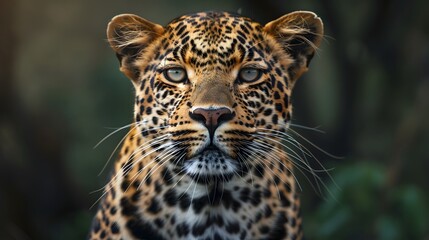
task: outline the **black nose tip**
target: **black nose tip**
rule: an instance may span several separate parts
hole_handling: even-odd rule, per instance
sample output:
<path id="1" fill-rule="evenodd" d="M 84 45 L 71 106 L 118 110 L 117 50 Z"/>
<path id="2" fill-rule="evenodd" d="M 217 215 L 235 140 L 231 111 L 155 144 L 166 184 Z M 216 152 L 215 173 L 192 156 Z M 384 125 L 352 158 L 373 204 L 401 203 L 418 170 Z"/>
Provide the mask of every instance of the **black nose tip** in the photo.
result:
<path id="1" fill-rule="evenodd" d="M 234 118 L 234 114 L 229 108 L 223 107 L 221 108 L 214 109 L 210 108 L 197 108 L 193 110 L 193 111 L 189 113 L 191 118 L 202 123 L 207 127 L 209 131 L 211 136 L 212 136 L 217 127 L 222 123 L 230 120 Z"/>

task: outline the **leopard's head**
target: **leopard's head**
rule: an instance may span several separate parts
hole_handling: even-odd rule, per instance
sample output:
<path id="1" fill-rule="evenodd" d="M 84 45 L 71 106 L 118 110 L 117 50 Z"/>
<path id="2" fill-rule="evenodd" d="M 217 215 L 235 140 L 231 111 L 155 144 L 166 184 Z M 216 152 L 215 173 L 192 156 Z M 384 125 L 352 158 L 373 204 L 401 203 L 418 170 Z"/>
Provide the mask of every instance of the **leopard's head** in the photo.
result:
<path id="1" fill-rule="evenodd" d="M 314 13 L 301 11 L 288 14 L 264 25 L 255 22 L 248 18 L 222 12 L 206 12 L 183 16 L 174 20 L 164 27 L 134 15 L 127 14 L 116 16 L 109 24 L 107 32 L 109 43 L 119 58 L 121 71 L 132 80 L 136 90 L 135 107 L 135 118 L 136 126 L 145 138 L 139 151 L 157 151 L 157 161 L 181 174 L 186 174 L 198 181 L 227 181 L 233 176 L 246 174 L 250 169 L 269 161 L 277 154 L 282 144 L 279 138 L 264 138 L 265 135 L 280 135 L 287 127 L 290 120 L 292 108 L 290 101 L 291 91 L 297 79 L 307 70 L 309 63 L 322 39 L 323 31 L 322 21 Z"/>

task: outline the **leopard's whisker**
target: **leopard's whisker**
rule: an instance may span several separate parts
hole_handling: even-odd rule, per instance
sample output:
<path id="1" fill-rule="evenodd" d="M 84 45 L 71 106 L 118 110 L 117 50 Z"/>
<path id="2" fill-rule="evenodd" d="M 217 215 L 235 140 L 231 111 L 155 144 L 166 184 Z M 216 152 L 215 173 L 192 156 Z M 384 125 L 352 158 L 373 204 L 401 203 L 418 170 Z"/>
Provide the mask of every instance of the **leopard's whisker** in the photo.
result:
<path id="1" fill-rule="evenodd" d="M 280 140 L 285 141 L 289 143 L 293 146 L 299 149 L 304 153 L 305 152 L 306 154 L 302 156 L 306 159 L 305 155 L 306 155 L 316 160 L 318 164 L 322 167 L 322 170 L 320 170 L 312 169 L 315 171 L 328 172 L 332 170 L 333 169 L 326 169 L 314 155 L 312 152 L 290 135 L 286 133 L 276 131 L 277 133 L 278 134 L 274 134 L 260 133 L 258 134 L 265 134 L 272 137 L 278 137 L 279 139 Z M 269 129 L 263 129 L 266 130 L 271 130 Z M 308 161 L 306 161 L 307 163 L 308 165 Z"/>
<path id="2" fill-rule="evenodd" d="M 174 189 L 177 185 L 186 175 L 187 174 L 183 174 L 176 182 L 172 187 Z M 180 175 L 181 173 L 185 172 L 185 169 L 181 169 L 179 172 L 174 175 L 173 174 L 173 179 Z M 184 157 L 185 155 L 186 157 L 186 152 L 183 152 L 182 155 L 180 155 L 178 159 L 180 159 Z"/>
<path id="3" fill-rule="evenodd" d="M 129 124 L 128 124 L 124 126 L 118 128 L 114 128 L 116 129 L 110 133 L 100 140 L 93 148 L 94 149 L 98 147 L 100 145 L 106 140 L 113 135 L 118 132 L 125 129 L 129 129 L 129 132 L 136 127 L 136 125 L 135 123 L 131 123 Z M 131 128 L 131 129 L 128 128 L 132 127 Z"/>
<path id="4" fill-rule="evenodd" d="M 197 179 L 198 180 L 194 182 L 192 180 L 191 183 L 188 188 L 187 188 L 185 192 L 187 192 L 187 191 L 191 186 L 193 182 L 194 184 L 195 185 L 191 196 L 191 205 L 192 205 L 194 198 L 195 193 L 197 185 L 198 185 L 197 183 L 199 179 L 200 176 L 198 174 Z M 188 208 L 186 215 L 189 215 L 191 208 Z"/>
<path id="5" fill-rule="evenodd" d="M 110 181 L 103 187 L 103 194 L 91 205 L 90 209 L 91 209 L 110 191 L 116 184 L 116 183 L 120 181 L 119 175 L 120 177 L 121 173 L 120 171 L 117 171 L 115 175 L 111 177 Z M 134 151 L 130 156 L 129 161 L 133 159 L 135 155 L 136 152 L 146 148 L 150 148 L 150 144 L 152 144 L 155 140 L 155 142 L 158 141 L 163 138 L 168 138 L 168 136 L 159 136 L 160 139 L 156 138 L 153 139 L 147 142 L 143 145 L 136 149 Z M 130 167 L 130 168 L 134 167 L 135 164 L 134 161 Z"/>
<path id="6" fill-rule="evenodd" d="M 139 185 L 139 189 L 141 185 L 147 181 L 149 177 L 165 164 L 170 160 L 171 155 L 179 151 L 178 149 L 177 149 L 172 152 L 168 153 L 168 155 L 164 156 L 163 155 L 161 160 L 160 158 L 158 165 L 154 167 L 149 169 L 144 178 Z M 174 145 L 170 147 L 172 148 L 176 147 Z M 155 159 L 157 158 L 156 156 Z"/>
<path id="7" fill-rule="evenodd" d="M 334 185 L 335 185 L 337 189 L 341 189 L 332 176 L 329 172 L 333 170 L 331 169 L 326 169 L 323 165 L 318 159 L 318 158 L 313 155 L 313 158 L 319 166 L 323 169 Z M 291 137 L 291 139 L 301 146 L 305 147 L 304 146 L 298 142 L 295 138 Z M 334 197 L 335 196 L 331 193 L 330 189 L 327 189 L 326 185 L 325 187 L 328 191 L 330 194 L 330 195 Z M 291 130 L 298 134 L 297 132 L 291 129 L 289 130 Z M 303 136 L 299 135 L 299 136 L 303 138 Z M 314 143 L 313 145 L 315 145 Z M 323 150 L 322 148 L 321 150 Z"/>
<path id="8" fill-rule="evenodd" d="M 255 134 L 263 135 L 271 137 L 276 137 L 283 141 L 285 141 L 289 143 L 293 146 L 297 148 L 299 148 L 298 143 L 293 141 L 291 136 L 287 134 L 287 133 L 272 129 L 258 128 L 259 130 L 263 130 L 256 133 Z M 313 154 L 307 148 L 303 148 L 303 154 L 304 154 L 310 157 L 313 157 Z M 269 131 L 267 132 L 262 132 L 264 131 Z"/>
<path id="9" fill-rule="evenodd" d="M 314 178 L 315 178 L 315 182 L 319 193 L 322 193 L 322 189 L 320 187 L 319 183 L 321 183 L 326 190 L 333 196 L 333 194 L 331 193 L 329 188 L 327 187 L 325 182 L 321 180 L 320 176 L 317 175 L 316 172 L 322 172 L 326 173 L 331 180 L 335 185 L 337 185 L 335 181 L 331 175 L 328 172 L 332 170 L 330 169 L 326 169 L 316 157 L 306 148 L 295 139 L 291 136 L 285 133 L 274 130 L 270 131 L 276 132 L 279 134 L 274 134 L 270 137 L 279 137 L 279 140 L 284 140 L 292 144 L 299 149 L 304 148 L 310 155 L 318 164 L 323 169 L 315 169 L 311 167 L 307 160 L 305 160 L 305 162 L 301 160 L 306 166 L 307 167 L 306 171 L 310 170 L 311 171 Z M 270 139 L 271 141 L 275 141 L 284 147 L 291 149 L 279 141 L 274 140 L 268 137 L 265 139 Z M 283 136 L 286 137 L 291 140 L 290 141 L 285 139 L 279 136 Z M 257 133 L 260 134 L 270 136 L 270 134 L 262 133 Z M 312 186 L 313 185 L 310 180 L 309 182 Z M 308 179 L 304 173 L 303 175 Z M 269 130 L 271 129 L 263 129 L 265 130 Z M 300 169 L 298 165 L 298 170 Z M 339 186 L 338 189 L 340 189 Z M 292 141 L 294 142 L 289 142 Z M 306 168 L 301 168 L 304 169 Z"/>
<path id="10" fill-rule="evenodd" d="M 248 157 L 248 154 L 247 153 L 239 152 L 237 153 L 238 157 L 238 160 L 239 164 L 244 164 L 248 170 L 249 171 L 251 170 L 250 165 L 251 164 L 247 162 L 245 158 L 247 157 L 243 156 L 243 154 L 246 154 Z M 239 176 L 243 183 L 246 183 L 246 181 L 244 177 L 239 173 L 235 170 L 234 169 L 234 174 L 235 172 L 236 176 Z M 254 186 L 254 181 L 252 172 L 249 172 L 250 178 L 251 178 L 252 186 Z"/>
<path id="11" fill-rule="evenodd" d="M 290 127 L 295 127 L 303 129 L 312 131 L 320 133 L 325 134 L 326 132 L 318 128 L 321 126 L 311 127 L 310 127 L 294 123 L 289 123 Z"/>
<path id="12" fill-rule="evenodd" d="M 247 148 L 243 150 L 245 151 L 249 151 L 250 155 L 254 161 L 258 161 L 256 162 L 261 163 L 264 165 L 270 170 L 272 171 L 270 168 L 262 159 L 265 159 L 265 156 L 260 152 L 258 152 L 253 149 L 251 149 Z M 280 192 L 276 182 L 274 179 L 275 174 L 273 171 L 271 176 L 270 174 L 270 176 L 277 190 L 277 193 L 280 200 Z M 261 174 L 262 174 L 258 169 L 256 170 Z M 259 156 L 260 157 L 255 157 L 255 156 Z"/>
<path id="13" fill-rule="evenodd" d="M 306 164 L 300 156 L 300 155 L 291 149 L 287 148 L 285 148 L 291 152 L 288 152 L 288 156 L 292 158 L 291 160 L 295 160 L 296 161 L 291 161 L 295 164 L 300 167 L 302 167 L 301 163 Z M 263 141 L 259 139 L 255 139 L 254 142 L 254 144 L 259 144 L 259 146 L 263 146 L 266 148 L 270 149 L 271 146 Z M 283 147 L 278 141 L 271 139 L 265 136 L 263 136 L 265 141 L 266 140 L 271 141 L 275 143 L 279 144 Z M 277 151 L 278 153 L 282 153 L 281 151 L 275 148 L 271 149 L 274 151 Z M 306 167 L 310 168 L 312 167 L 308 166 Z"/>
<path id="14" fill-rule="evenodd" d="M 307 180 L 313 187 L 314 188 L 313 184 L 307 176 L 303 171 L 306 171 L 310 173 L 313 177 L 319 179 L 317 180 L 322 181 L 318 175 L 312 171 L 312 169 L 309 165 L 308 168 L 307 168 L 297 163 L 292 161 L 292 165 L 296 167 L 296 168 Z M 274 160 L 275 160 L 280 164 L 287 170 L 292 174 L 293 174 L 293 170 L 286 166 L 284 162 L 275 155 L 273 153 L 267 152 L 267 154 L 271 155 Z M 277 148 L 273 148 L 272 150 L 276 152 L 277 154 L 282 155 L 289 160 L 290 154 L 286 153 L 287 152 L 282 152 L 278 149 Z M 298 186 L 302 192 L 302 188 L 299 184 L 299 182 L 295 175 L 294 174 L 295 181 L 297 182 Z M 270 146 L 269 144 L 262 146 L 267 149 L 271 149 Z"/>
<path id="15" fill-rule="evenodd" d="M 254 185 L 254 181 L 252 172 L 248 173 L 250 174 L 250 177 L 251 181 L 253 187 Z M 242 161 L 245 165 L 247 169 L 251 169 L 250 168 L 249 164 L 250 165 L 246 160 L 244 161 Z M 247 154 L 245 155 L 249 156 L 249 154 L 244 152 L 243 154 Z M 237 154 L 242 155 L 241 153 L 237 153 Z M 244 178 L 241 177 L 243 180 L 245 182 Z M 240 176 L 238 173 L 237 174 Z"/>
<path id="16" fill-rule="evenodd" d="M 111 160 L 118 149 L 119 147 L 129 135 L 132 131 L 138 127 L 139 127 L 139 123 L 136 123 L 135 125 L 131 127 L 131 128 L 128 132 L 120 141 L 116 146 L 112 152 L 111 153 L 108 159 L 104 165 L 102 169 L 98 175 L 99 176 L 100 176 L 107 166 Z M 142 131 L 145 132 L 154 129 L 161 129 L 166 127 L 158 127 L 156 128 L 152 128 Z M 134 137 L 140 134 L 139 131 L 132 136 Z"/>
<path id="17" fill-rule="evenodd" d="M 326 155 L 332 158 L 337 159 L 343 159 L 343 157 L 337 156 L 330 153 L 321 148 L 306 138 L 304 137 L 300 134 L 294 130 L 290 128 L 289 129 L 290 131 L 308 143 L 313 147 Z"/>
<path id="18" fill-rule="evenodd" d="M 157 147 L 148 152 L 144 155 L 140 157 L 139 158 L 135 163 L 137 163 L 143 160 L 148 156 L 149 156 L 154 153 L 157 152 L 161 151 L 160 155 L 153 158 L 150 162 L 144 164 L 146 165 L 135 174 L 140 174 L 145 170 L 148 168 L 150 168 L 149 172 L 150 171 L 153 169 L 153 165 L 158 165 L 163 162 L 161 160 L 160 162 L 160 157 L 162 157 L 167 153 L 169 153 L 165 151 L 172 149 L 174 149 L 174 145 L 171 145 L 171 142 L 168 142 L 168 139 L 167 142 L 161 144 Z M 148 174 L 147 172 L 146 176 Z M 140 183 L 139 187 L 141 185 Z"/>
<path id="19" fill-rule="evenodd" d="M 312 171 L 318 191 L 319 195 L 322 195 L 322 190 L 319 183 L 320 181 L 325 188 L 326 188 L 325 184 L 324 183 L 321 179 L 316 173 L 317 172 L 323 172 L 329 175 L 329 170 L 325 168 L 317 158 L 318 157 L 315 157 L 313 153 L 307 149 L 307 148 L 297 141 L 291 136 L 290 136 L 288 141 L 287 141 L 295 146 L 299 146 L 298 147 L 301 151 L 302 152 L 306 151 L 310 153 L 311 156 L 310 157 L 314 159 L 319 165 L 321 167 L 320 171 L 319 169 L 315 169 L 312 167 L 309 169 Z M 310 166 L 309 160 L 307 159 L 305 155 L 303 155 L 306 163 L 307 163 L 308 166 Z M 308 181 L 315 190 L 317 190 L 316 189 L 312 183 L 311 181 Z M 295 143 L 297 144 L 292 144 Z"/>
<path id="20" fill-rule="evenodd" d="M 302 192 L 302 188 L 298 180 L 291 169 L 287 166 L 285 164 L 279 157 L 280 156 L 275 155 L 270 151 L 262 150 L 263 153 L 268 155 L 274 160 L 280 164 L 287 170 L 291 173 L 295 180 L 295 181 Z M 284 161 L 285 159 L 286 161 L 287 155 L 279 151 L 277 152 L 279 153 L 285 157 Z M 260 160 L 259 162 L 265 163 L 265 161 Z M 272 171 L 272 169 L 271 168 L 267 166 L 270 171 Z M 257 144 L 257 142 L 253 142 L 253 144 Z M 276 150 L 278 149 L 276 148 L 271 148 Z M 283 172 L 281 169 L 279 170 Z M 284 182 L 283 182 L 283 183 L 287 184 Z M 266 145 L 265 147 L 267 147 Z M 268 149 L 270 149 L 269 147 Z M 282 179 L 281 177 L 280 179 Z M 273 173 L 274 175 L 274 172 Z"/>
<path id="21" fill-rule="evenodd" d="M 112 152 L 111 153 L 108 159 L 101 170 L 98 175 L 99 176 L 103 173 L 105 169 L 111 160 L 114 154 L 122 143 L 129 135 L 137 126 L 138 125 L 134 125 L 120 141 L 116 146 Z M 118 131 L 119 129 L 110 134 L 104 138 L 95 146 L 93 147 L 95 148 L 100 144 L 106 139 Z M 130 126 L 128 125 L 124 126 L 126 127 Z M 137 133 L 133 135 L 136 136 L 137 134 Z"/>
<path id="22" fill-rule="evenodd" d="M 174 161 L 178 159 L 178 158 L 174 159 L 172 158 L 174 158 L 176 154 L 180 156 L 179 157 L 179 159 L 181 155 L 178 154 L 180 154 L 181 150 L 182 151 L 186 148 L 184 147 L 176 148 L 176 147 L 181 145 L 179 144 L 177 144 L 175 147 L 176 149 L 175 150 L 170 152 L 171 159 L 170 157 L 167 161 L 172 160 L 172 163 L 174 163 Z M 167 171 L 166 171 L 163 176 L 163 179 L 167 178 L 166 177 Z M 170 180 L 172 180 L 176 177 L 175 176 L 176 175 L 171 176 Z M 183 153 L 182 154 L 183 156 Z"/>
<path id="23" fill-rule="evenodd" d="M 155 138 L 149 141 L 135 150 L 134 151 L 130 156 L 131 157 L 127 160 L 132 162 L 130 166 L 128 167 L 131 168 L 135 166 L 136 162 L 132 160 L 134 159 L 136 152 L 140 151 L 144 151 L 146 149 L 150 148 L 152 143 L 156 142 L 163 141 L 163 138 L 167 138 L 169 136 L 162 136 L 158 138 Z M 118 176 L 122 173 L 118 171 L 115 176 L 112 177 L 110 182 L 106 184 L 105 188 L 105 192 L 106 192 L 111 189 L 107 186 L 110 184 L 114 185 L 119 179 Z M 103 193 L 102 198 L 104 195 Z"/>

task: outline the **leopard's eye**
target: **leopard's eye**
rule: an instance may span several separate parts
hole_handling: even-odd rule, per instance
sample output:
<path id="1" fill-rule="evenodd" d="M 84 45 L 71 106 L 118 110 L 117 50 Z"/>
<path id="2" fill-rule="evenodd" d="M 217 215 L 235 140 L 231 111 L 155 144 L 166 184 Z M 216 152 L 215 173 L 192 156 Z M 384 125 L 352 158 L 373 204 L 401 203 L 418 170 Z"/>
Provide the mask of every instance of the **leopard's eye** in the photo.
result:
<path id="1" fill-rule="evenodd" d="M 238 75 L 238 77 L 241 82 L 245 82 L 250 83 L 258 80 L 261 76 L 261 71 L 260 69 L 252 68 L 245 68 L 241 69 Z"/>
<path id="2" fill-rule="evenodd" d="M 187 79 L 187 75 L 184 69 L 183 68 L 175 67 L 174 68 L 170 68 L 165 70 L 164 73 L 165 78 L 169 81 L 175 83 L 179 83 L 183 82 Z"/>

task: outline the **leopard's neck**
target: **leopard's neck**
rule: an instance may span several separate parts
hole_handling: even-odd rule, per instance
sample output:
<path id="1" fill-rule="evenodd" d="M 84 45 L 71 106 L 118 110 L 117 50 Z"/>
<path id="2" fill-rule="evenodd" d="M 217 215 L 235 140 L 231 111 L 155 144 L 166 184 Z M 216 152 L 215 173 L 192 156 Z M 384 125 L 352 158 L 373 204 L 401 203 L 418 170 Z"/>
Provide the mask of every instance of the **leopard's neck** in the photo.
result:
<path id="1" fill-rule="evenodd" d="M 135 219 L 136 227 L 128 226 L 130 234 L 138 237 L 139 229 L 143 227 L 154 234 L 156 233 L 167 239 L 186 239 L 190 237 L 207 237 L 214 238 L 216 233 L 220 236 L 228 236 L 232 238 L 257 238 L 263 236 L 282 239 L 278 236 L 286 236 L 290 232 L 296 232 L 294 228 L 301 228 L 301 220 L 298 213 L 300 205 L 292 172 L 284 168 L 291 167 L 286 159 L 282 159 L 282 163 L 273 160 L 265 166 L 249 167 L 247 174 L 243 176 L 235 176 L 226 182 L 198 183 L 185 174 L 175 171 L 169 162 L 158 162 L 153 160 L 159 153 L 150 148 L 140 148 L 153 139 L 141 136 L 134 128 L 129 134 L 120 152 L 120 159 L 116 162 L 115 174 L 108 190 L 115 192 L 114 196 L 109 195 L 117 205 L 122 221 L 126 222 L 130 219 Z M 177 231 L 169 231 L 172 227 L 181 228 Z M 212 228 L 212 231 L 205 231 L 206 228 Z M 201 234 L 212 234 L 212 236 L 206 236 Z"/>

